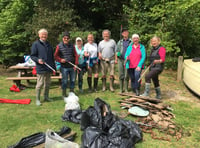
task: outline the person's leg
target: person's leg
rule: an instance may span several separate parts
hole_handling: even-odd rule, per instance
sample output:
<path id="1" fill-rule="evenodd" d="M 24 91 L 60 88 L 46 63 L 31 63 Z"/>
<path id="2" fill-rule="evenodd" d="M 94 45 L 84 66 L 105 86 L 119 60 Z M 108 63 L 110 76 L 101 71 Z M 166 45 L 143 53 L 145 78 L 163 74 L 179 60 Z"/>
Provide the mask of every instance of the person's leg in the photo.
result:
<path id="1" fill-rule="evenodd" d="M 88 87 L 88 92 L 92 92 L 92 67 L 89 67 L 88 65 L 88 75 L 87 79 Z"/>
<path id="2" fill-rule="evenodd" d="M 73 68 L 69 68 L 69 72 L 70 82 L 70 92 L 74 92 L 75 82 L 75 70 Z"/>
<path id="3" fill-rule="evenodd" d="M 94 77 L 94 91 L 97 92 L 98 82 L 98 64 L 95 64 L 94 67 L 94 74 L 95 72 Z"/>
<path id="4" fill-rule="evenodd" d="M 140 90 L 139 92 L 140 88 L 140 82 L 138 82 L 139 78 L 140 78 L 141 70 L 140 71 L 134 70 L 134 77 L 135 77 L 134 81 L 134 85 L 136 96 L 139 96 L 140 94 Z"/>
<path id="5" fill-rule="evenodd" d="M 62 75 L 61 85 L 62 91 L 62 97 L 66 97 L 67 95 L 66 96 L 66 91 L 68 80 L 68 73 L 67 68 L 62 68 L 61 66 L 61 70 L 60 68 Z"/>
<path id="6" fill-rule="evenodd" d="M 106 89 L 106 73 L 107 75 L 106 66 L 106 62 L 105 61 L 101 61 L 101 65 L 102 77 L 102 91 L 105 91 Z"/>
<path id="7" fill-rule="evenodd" d="M 125 77 L 124 82 L 125 80 L 124 84 L 125 88 L 125 92 L 128 92 L 129 80 L 129 76 L 128 71 L 125 67 L 124 72 L 125 70 Z"/>
<path id="8" fill-rule="evenodd" d="M 135 92 L 134 82 L 135 80 L 134 73 L 134 69 L 133 68 L 129 68 L 128 71 L 129 76 L 131 80 L 131 87 L 133 92 Z"/>
<path id="9" fill-rule="evenodd" d="M 154 77 L 152 77 L 152 79 L 153 81 L 156 94 L 156 98 L 159 99 L 161 99 L 161 93 L 159 81 L 158 77 L 161 72 L 156 70 L 154 72 Z"/>
<path id="10" fill-rule="evenodd" d="M 44 80 L 44 101 L 51 101 L 53 100 L 49 99 L 49 92 L 51 81 L 51 74 L 49 73 L 45 73 Z"/>
<path id="11" fill-rule="evenodd" d="M 119 79 L 120 89 L 120 93 L 123 93 L 124 89 L 124 83 L 125 73 L 124 64 L 124 60 L 118 59 L 118 67 Z"/>
<path id="12" fill-rule="evenodd" d="M 143 94 L 140 96 L 149 96 L 150 88 L 151 80 L 154 75 L 154 70 L 153 72 L 152 70 L 148 72 L 145 76 L 145 90 Z"/>
<path id="13" fill-rule="evenodd" d="M 110 73 L 110 91 L 113 92 L 114 92 L 114 61 L 109 63 Z"/>
<path id="14" fill-rule="evenodd" d="M 37 74 L 37 78 L 36 91 L 36 105 L 39 106 L 41 105 L 40 98 L 41 90 L 44 83 L 44 74 Z"/>
<path id="15" fill-rule="evenodd" d="M 78 76 L 78 84 L 79 90 L 82 94 L 83 90 L 82 88 L 83 84 L 83 71 L 79 71 Z"/>

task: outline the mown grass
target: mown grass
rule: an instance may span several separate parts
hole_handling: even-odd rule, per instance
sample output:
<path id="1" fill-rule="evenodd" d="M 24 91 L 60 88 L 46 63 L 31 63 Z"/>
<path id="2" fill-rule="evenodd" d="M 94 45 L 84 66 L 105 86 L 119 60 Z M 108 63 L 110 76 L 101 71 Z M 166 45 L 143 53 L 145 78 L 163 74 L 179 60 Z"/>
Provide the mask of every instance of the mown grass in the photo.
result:
<path id="1" fill-rule="evenodd" d="M 0 86 L 0 92 L 1 98 L 13 99 L 22 99 L 29 98 L 33 101 L 28 105 L 12 104 L 0 104 L 0 148 L 4 148 L 17 142 L 22 138 L 31 134 L 39 132 L 44 132 L 48 129 L 51 129 L 57 131 L 63 126 L 67 126 L 77 133 L 75 141 L 80 144 L 81 140 L 82 131 L 80 129 L 80 125 L 69 122 L 63 122 L 61 119 L 62 114 L 63 116 L 65 103 L 61 97 L 61 90 L 57 81 L 53 81 L 51 87 L 50 93 L 50 97 L 55 101 L 51 102 L 45 103 L 40 107 L 35 106 L 35 82 L 32 83 L 28 88 L 18 93 L 8 91 L 10 86 L 11 88 L 12 82 L 10 81 L 5 81 L 6 76 L 0 76 L 1 85 Z M 185 133 L 189 132 L 191 135 L 186 134 L 178 141 L 174 138 L 170 137 L 171 141 L 167 141 L 157 140 L 152 139 L 150 135 L 144 133 L 144 137 L 142 142 L 136 144 L 136 148 L 170 148 L 168 147 L 183 148 L 200 147 L 200 107 L 200 103 L 199 99 L 194 96 L 187 90 L 182 82 L 176 82 L 176 73 L 173 71 L 166 71 L 161 74 L 161 86 L 163 93 L 163 98 L 164 102 L 170 104 L 174 110 L 173 113 L 177 116 L 174 120 L 177 124 L 183 127 Z M 90 106 L 92 106 L 95 98 L 99 97 L 106 101 L 110 105 L 112 110 L 120 114 L 123 113 L 127 114 L 127 111 L 120 108 L 118 101 L 124 98 L 117 94 L 119 91 L 119 87 L 117 83 L 115 83 L 116 92 L 112 93 L 109 91 L 104 92 L 100 91 L 96 93 L 88 93 L 87 91 L 86 74 L 84 77 L 84 93 L 79 95 L 77 87 L 75 90 L 76 94 L 79 96 L 81 108 L 86 109 Z M 185 100 L 177 100 L 176 98 L 177 92 L 179 96 L 187 97 L 189 101 Z M 132 120 L 136 120 L 136 118 L 130 115 L 125 119 Z M 101 90 L 101 82 L 99 79 L 99 90 Z M 154 90 L 150 93 L 154 96 Z M 170 97 L 170 92 L 175 92 L 171 95 Z M 27 82 L 22 81 L 23 85 Z"/>

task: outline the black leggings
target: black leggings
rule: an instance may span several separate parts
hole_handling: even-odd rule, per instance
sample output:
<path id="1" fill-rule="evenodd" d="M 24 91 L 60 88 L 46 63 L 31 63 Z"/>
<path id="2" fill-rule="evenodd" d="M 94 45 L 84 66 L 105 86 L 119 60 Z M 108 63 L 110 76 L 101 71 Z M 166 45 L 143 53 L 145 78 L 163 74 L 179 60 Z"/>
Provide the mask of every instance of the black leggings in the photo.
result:
<path id="1" fill-rule="evenodd" d="M 153 80 L 154 86 L 155 88 L 160 86 L 159 83 L 158 77 L 161 72 L 160 70 L 150 70 L 149 73 L 148 72 L 145 76 L 145 82 L 147 83 L 151 83 L 151 78 Z"/>

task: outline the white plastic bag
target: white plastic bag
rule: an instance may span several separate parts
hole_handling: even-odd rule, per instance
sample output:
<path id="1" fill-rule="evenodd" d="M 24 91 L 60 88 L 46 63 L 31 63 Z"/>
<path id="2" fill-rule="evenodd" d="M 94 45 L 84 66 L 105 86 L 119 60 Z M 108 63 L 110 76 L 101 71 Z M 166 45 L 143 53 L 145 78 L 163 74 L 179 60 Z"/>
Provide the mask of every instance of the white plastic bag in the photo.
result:
<path id="1" fill-rule="evenodd" d="M 46 133 L 45 146 L 45 148 L 79 148 L 79 145 L 78 144 L 65 139 L 61 137 L 57 134 L 51 130 L 49 128 Z"/>
<path id="2" fill-rule="evenodd" d="M 69 92 L 69 93 L 68 97 L 65 97 L 64 100 L 66 104 L 65 106 L 65 110 L 79 110 L 80 108 L 79 100 L 78 96 L 76 96 L 73 92 Z"/>

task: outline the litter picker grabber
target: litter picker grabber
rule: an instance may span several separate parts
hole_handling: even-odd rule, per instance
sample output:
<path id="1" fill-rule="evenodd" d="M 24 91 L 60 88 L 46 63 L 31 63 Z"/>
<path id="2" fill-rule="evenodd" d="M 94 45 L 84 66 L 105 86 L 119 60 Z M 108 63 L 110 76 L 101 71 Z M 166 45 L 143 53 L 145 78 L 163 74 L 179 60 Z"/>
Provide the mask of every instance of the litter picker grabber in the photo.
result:
<path id="1" fill-rule="evenodd" d="M 56 72 L 50 65 L 45 62 L 43 63 L 55 73 Z"/>
<path id="2" fill-rule="evenodd" d="M 152 62 L 146 69 L 143 73 L 138 80 L 138 82 L 141 80 L 148 71 L 149 69 L 152 65 Z"/>
<path id="3" fill-rule="evenodd" d="M 73 66 L 77 69 L 81 71 L 82 71 L 78 66 L 65 59 L 67 63 L 71 64 Z"/>

